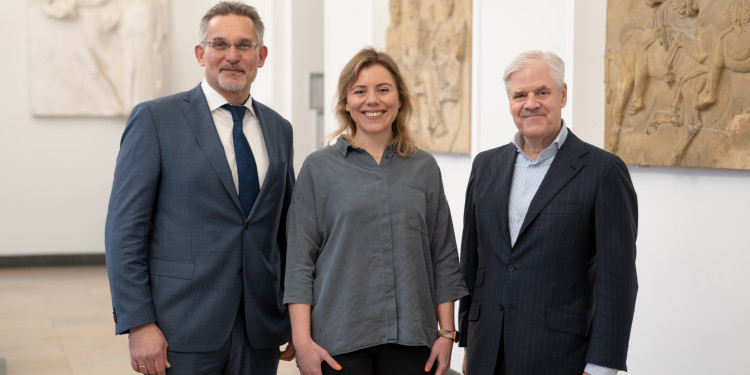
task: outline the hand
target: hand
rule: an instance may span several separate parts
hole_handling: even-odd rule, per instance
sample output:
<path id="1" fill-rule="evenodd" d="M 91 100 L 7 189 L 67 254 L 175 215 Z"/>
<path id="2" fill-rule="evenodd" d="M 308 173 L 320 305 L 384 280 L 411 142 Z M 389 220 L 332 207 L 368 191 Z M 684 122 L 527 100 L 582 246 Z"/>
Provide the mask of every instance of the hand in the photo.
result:
<path id="1" fill-rule="evenodd" d="M 290 340 L 287 344 L 286 348 L 280 354 L 280 359 L 286 361 L 290 361 L 295 358 L 295 349 L 292 341 Z"/>
<path id="2" fill-rule="evenodd" d="M 131 361 L 131 366 L 134 371 L 145 374 L 151 374 L 166 375 L 166 369 L 171 367 L 167 359 L 167 350 L 168 344 L 161 330 L 157 327 L 155 323 L 151 323 L 133 328 L 131 328 L 129 336 L 129 345 Z"/>
<path id="3" fill-rule="evenodd" d="M 463 357 L 462 371 L 463 375 L 467 375 L 467 354 L 465 350 L 464 359 Z"/>
<path id="4" fill-rule="evenodd" d="M 298 342 L 295 346 L 297 354 L 297 362 L 299 369 L 301 375 L 322 375 L 321 363 L 324 361 L 334 369 L 339 371 L 343 368 L 329 355 L 327 351 L 311 340 L 304 342 Z"/>
<path id="5" fill-rule="evenodd" d="M 425 372 L 429 372 L 433 366 L 436 359 L 437 363 L 436 375 L 445 375 L 449 369 L 452 349 L 453 347 L 453 341 L 447 338 L 442 337 L 438 337 L 433 344 L 430 356 L 425 365 Z"/>

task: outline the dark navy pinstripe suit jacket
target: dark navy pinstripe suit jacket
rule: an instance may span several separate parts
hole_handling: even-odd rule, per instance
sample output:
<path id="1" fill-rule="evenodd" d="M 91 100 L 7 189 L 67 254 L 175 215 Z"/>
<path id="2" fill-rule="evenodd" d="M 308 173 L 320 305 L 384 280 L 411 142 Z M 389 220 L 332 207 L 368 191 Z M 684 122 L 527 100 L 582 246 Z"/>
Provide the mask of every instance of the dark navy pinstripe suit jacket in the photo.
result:
<path id="1" fill-rule="evenodd" d="M 621 159 L 582 141 L 571 132 L 561 147 L 532 201 L 515 245 L 511 248 L 507 214 L 510 189 L 517 154 L 515 146 L 511 144 L 481 153 L 475 158 L 467 190 L 461 256 L 463 276 L 471 294 L 460 301 L 459 318 L 462 335 L 460 346 L 467 346 L 468 375 L 491 375 L 495 367 L 498 351 L 503 350 L 507 373 L 513 375 L 581 375 L 587 362 L 625 371 L 628 345 L 638 285 L 635 266 L 637 225 L 637 199 L 627 168 Z"/>

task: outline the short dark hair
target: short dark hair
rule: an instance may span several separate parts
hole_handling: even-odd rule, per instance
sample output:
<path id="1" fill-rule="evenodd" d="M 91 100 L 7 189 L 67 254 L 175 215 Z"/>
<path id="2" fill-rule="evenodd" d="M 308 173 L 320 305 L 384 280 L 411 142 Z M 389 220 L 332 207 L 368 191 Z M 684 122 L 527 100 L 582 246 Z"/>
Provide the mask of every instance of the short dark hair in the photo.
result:
<path id="1" fill-rule="evenodd" d="M 264 25 L 259 14 L 255 8 L 249 5 L 236 1 L 220 1 L 206 12 L 200 21 L 199 34 L 199 41 L 201 42 L 205 40 L 208 30 L 208 24 L 212 18 L 216 16 L 233 15 L 244 16 L 249 18 L 253 21 L 258 37 L 257 43 L 262 46 L 263 44 Z"/>

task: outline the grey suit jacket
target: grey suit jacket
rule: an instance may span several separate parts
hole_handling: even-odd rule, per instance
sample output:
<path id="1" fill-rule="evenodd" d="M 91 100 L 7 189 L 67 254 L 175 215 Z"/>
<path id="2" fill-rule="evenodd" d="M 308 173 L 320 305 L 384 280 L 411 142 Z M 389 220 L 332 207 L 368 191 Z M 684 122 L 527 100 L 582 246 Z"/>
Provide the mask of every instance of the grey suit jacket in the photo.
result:
<path id="1" fill-rule="evenodd" d="M 254 100 L 252 104 L 261 126 L 269 158 L 269 167 L 262 188 L 248 217 L 244 217 L 225 154 L 204 95 L 199 85 L 189 91 L 139 104 L 132 111 L 121 141 L 105 230 L 106 256 L 117 334 L 126 333 L 131 328 L 155 321 L 165 335 L 171 350 L 190 352 L 204 352 L 218 349 L 228 338 L 240 305 L 243 300 L 249 342 L 256 348 L 277 347 L 290 339 L 288 314 L 282 302 L 282 286 L 286 247 L 284 225 L 294 180 L 291 124 L 275 112 Z"/>
<path id="2" fill-rule="evenodd" d="M 636 268 L 637 200 L 626 165 L 617 157 L 583 142 L 571 132 L 559 150 L 530 205 L 515 245 L 511 247 L 508 217 L 509 196 L 517 152 L 515 146 L 511 144 L 481 153 L 475 159 L 467 190 L 460 266 L 471 295 L 460 301 L 459 320 L 462 333 L 460 345 L 467 346 L 468 375 L 493 374 L 501 341 L 508 374 L 528 374 L 581 375 L 586 363 L 624 370 L 637 290 Z"/>

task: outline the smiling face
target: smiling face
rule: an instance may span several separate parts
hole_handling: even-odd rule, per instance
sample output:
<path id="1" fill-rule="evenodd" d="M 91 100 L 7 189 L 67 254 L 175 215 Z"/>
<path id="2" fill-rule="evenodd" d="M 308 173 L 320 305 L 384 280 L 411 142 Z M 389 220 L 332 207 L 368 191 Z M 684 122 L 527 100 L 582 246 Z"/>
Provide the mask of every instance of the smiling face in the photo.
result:
<path id="1" fill-rule="evenodd" d="M 219 51 L 208 44 L 199 45 L 195 46 L 195 53 L 199 64 L 205 68 L 205 77 L 208 84 L 233 104 L 244 101 L 249 94 L 251 85 L 257 74 L 258 68 L 263 67 L 268 49 L 264 46 L 240 53 L 234 45 L 224 51 Z M 215 16 L 208 22 L 206 41 L 224 41 L 232 44 L 242 42 L 258 43 L 257 33 L 253 21 L 248 17 L 231 14 Z"/>
<path id="2" fill-rule="evenodd" d="M 567 95 L 567 88 L 565 84 L 560 89 L 551 76 L 549 68 L 546 63 L 540 60 L 534 60 L 523 68 L 511 74 L 508 92 L 511 113 L 515 124 L 523 137 L 525 144 L 540 145 L 545 148 L 551 144 L 559 132 L 562 124 L 561 115 L 561 109 L 566 105 Z"/>
<path id="3" fill-rule="evenodd" d="M 345 108 L 356 125 L 355 138 L 368 137 L 372 139 L 386 139 L 391 140 L 393 136 L 392 126 L 398 114 L 401 103 L 399 99 L 398 87 L 390 73 L 384 66 L 376 64 L 361 68 L 354 83 L 347 93 Z"/>

